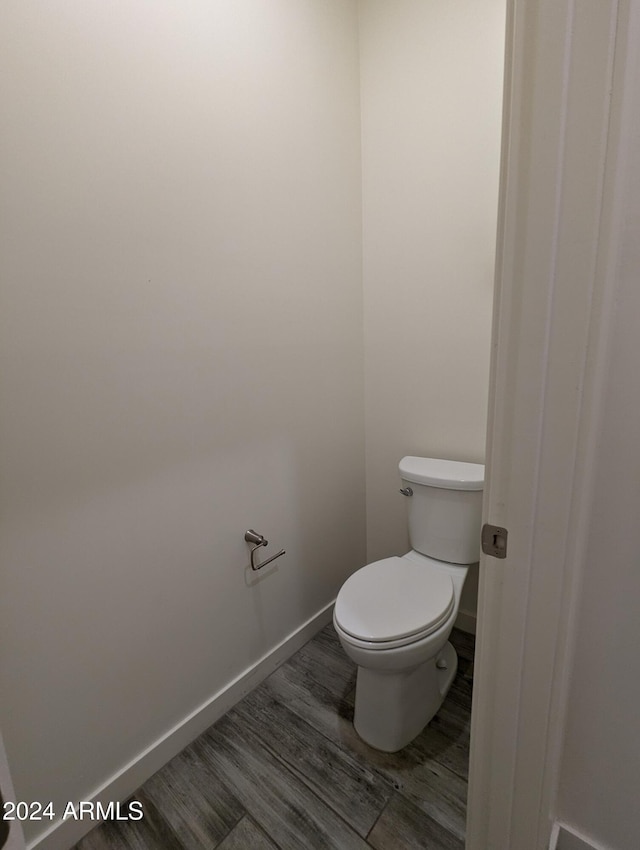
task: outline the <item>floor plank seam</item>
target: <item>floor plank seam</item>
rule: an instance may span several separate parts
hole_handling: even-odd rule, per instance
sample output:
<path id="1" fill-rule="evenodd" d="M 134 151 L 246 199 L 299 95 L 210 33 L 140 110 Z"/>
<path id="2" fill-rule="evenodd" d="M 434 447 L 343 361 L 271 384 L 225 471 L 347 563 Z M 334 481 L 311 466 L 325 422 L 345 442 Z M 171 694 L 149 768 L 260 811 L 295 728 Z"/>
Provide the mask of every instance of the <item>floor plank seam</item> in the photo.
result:
<path id="1" fill-rule="evenodd" d="M 296 715 L 302 722 L 325 740 L 329 746 L 335 747 L 351 758 L 356 757 L 359 762 L 363 759 L 359 756 L 341 742 L 329 737 L 323 730 L 319 729 L 311 724 L 298 712 L 290 706 L 283 706 L 289 711 Z M 265 742 L 264 746 L 280 761 L 284 764 L 303 781 L 306 786 L 318 796 L 320 796 L 314 789 L 314 784 L 296 765 L 291 763 L 281 754 L 272 749 Z M 373 765 L 367 765 L 369 771 L 374 774 L 377 780 L 384 785 L 392 792 L 395 788 L 395 782 L 384 772 Z M 325 805 L 331 805 L 329 802 Z"/>
<path id="2" fill-rule="evenodd" d="M 473 675 L 473 637 L 453 631 L 451 641 L 459 646 L 460 667 L 447 699 L 433 722 L 402 752 L 390 754 L 371 749 L 359 739 L 352 726 L 354 668 L 346 661 L 330 623 L 199 737 L 146 782 L 135 794 L 150 804 L 149 817 L 137 824 L 106 824 L 98 826 L 76 845 L 75 850 L 233 850 L 364 850 L 406 850 L 419 847 L 431 850 L 464 850 L 469 728 Z"/>
<path id="3" fill-rule="evenodd" d="M 386 810 L 389 806 L 394 795 L 398 793 L 396 789 L 394 791 L 382 808 L 376 819 L 368 832 L 365 838 L 366 842 L 370 845 L 369 839 L 382 817 Z"/>
<path id="4" fill-rule="evenodd" d="M 265 748 L 289 773 L 298 778 L 317 799 L 321 804 L 330 808 L 337 817 L 349 828 L 366 840 L 366 836 L 371 830 L 364 835 L 357 830 L 352 825 L 341 812 L 337 810 L 331 801 L 318 792 L 316 783 L 312 780 L 300 769 L 290 762 L 283 756 L 272 748 L 265 742 L 262 743 Z M 338 746 L 327 737 L 323 736 L 331 744 Z M 386 803 L 385 802 L 381 811 L 385 809 Z"/>
<path id="5" fill-rule="evenodd" d="M 221 846 L 246 817 L 247 819 L 249 816 L 246 810 L 238 817 L 236 822 L 230 827 L 224 836 L 219 839 L 212 849 L 213 850 L 217 847 Z"/>
<path id="6" fill-rule="evenodd" d="M 323 805 L 331 809 L 337 817 L 341 819 L 350 830 L 357 831 L 353 827 L 339 811 L 332 805 L 331 801 L 327 799 L 318 792 L 316 784 L 305 774 L 298 768 L 279 753 L 266 742 L 262 742 L 264 747 L 286 771 L 302 782 L 305 786 L 318 800 Z"/>

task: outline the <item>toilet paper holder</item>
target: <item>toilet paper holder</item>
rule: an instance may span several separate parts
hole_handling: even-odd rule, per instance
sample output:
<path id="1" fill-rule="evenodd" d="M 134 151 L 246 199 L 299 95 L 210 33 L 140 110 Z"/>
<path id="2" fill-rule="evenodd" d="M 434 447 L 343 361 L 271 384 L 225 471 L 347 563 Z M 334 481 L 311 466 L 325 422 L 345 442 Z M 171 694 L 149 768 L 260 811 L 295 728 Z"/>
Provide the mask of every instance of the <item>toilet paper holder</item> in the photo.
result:
<path id="1" fill-rule="evenodd" d="M 246 542 L 255 544 L 251 550 L 250 556 L 251 560 L 251 569 L 254 571 L 261 569 L 286 553 L 286 550 L 283 549 L 278 552 L 266 560 L 260 563 L 255 563 L 254 555 L 257 550 L 268 545 L 268 541 L 263 536 L 252 529 L 250 529 L 245 532 L 244 538 Z"/>

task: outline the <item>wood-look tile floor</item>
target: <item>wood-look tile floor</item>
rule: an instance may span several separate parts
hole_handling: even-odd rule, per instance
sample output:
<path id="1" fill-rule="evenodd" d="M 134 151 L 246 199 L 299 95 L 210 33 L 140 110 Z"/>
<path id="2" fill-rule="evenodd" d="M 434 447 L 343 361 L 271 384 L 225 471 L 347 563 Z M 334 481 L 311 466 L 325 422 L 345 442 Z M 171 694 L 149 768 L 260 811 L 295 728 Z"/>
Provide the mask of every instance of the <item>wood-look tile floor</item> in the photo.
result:
<path id="1" fill-rule="evenodd" d="M 445 703 L 426 729 L 400 753 L 386 754 L 371 749 L 359 739 L 352 726 L 356 669 L 343 652 L 330 624 L 201 736 L 152 777 L 130 799 L 141 802 L 145 817 L 139 821 L 107 822 L 97 827 L 76 845 L 76 850 L 199 850 L 205 848 L 223 850 L 299 850 L 326 848 L 341 850 L 463 850 L 464 842 L 474 637 L 454 629 L 451 639 L 459 655 L 458 673 Z"/>

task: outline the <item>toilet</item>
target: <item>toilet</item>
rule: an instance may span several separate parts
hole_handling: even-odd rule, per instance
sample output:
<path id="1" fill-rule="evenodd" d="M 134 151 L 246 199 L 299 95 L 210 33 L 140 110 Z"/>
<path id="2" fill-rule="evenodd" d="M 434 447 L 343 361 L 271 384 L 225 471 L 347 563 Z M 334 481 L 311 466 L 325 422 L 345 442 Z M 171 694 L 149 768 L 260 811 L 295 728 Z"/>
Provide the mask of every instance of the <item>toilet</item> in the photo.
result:
<path id="1" fill-rule="evenodd" d="M 407 499 L 410 552 L 400 557 L 391 557 L 371 563 L 352 574 L 339 591 L 334 608 L 333 623 L 344 651 L 358 665 L 355 704 L 354 726 L 359 736 L 373 748 L 394 753 L 412 741 L 437 712 L 448 692 L 457 670 L 457 654 L 448 639 L 456 618 L 468 566 L 479 559 L 481 514 L 484 466 L 479 464 L 409 456 L 400 460 L 399 469 L 403 485 L 401 492 Z"/>

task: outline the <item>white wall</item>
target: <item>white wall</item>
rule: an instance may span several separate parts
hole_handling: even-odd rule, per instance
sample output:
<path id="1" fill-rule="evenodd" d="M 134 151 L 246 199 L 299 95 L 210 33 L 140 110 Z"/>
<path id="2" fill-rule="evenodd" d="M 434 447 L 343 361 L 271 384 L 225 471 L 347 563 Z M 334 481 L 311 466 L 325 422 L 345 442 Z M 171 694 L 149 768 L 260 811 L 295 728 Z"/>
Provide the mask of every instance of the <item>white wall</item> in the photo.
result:
<path id="1" fill-rule="evenodd" d="M 635 75 L 630 85 L 635 101 L 629 112 L 636 117 L 628 144 L 631 160 L 622 165 L 627 194 L 616 283 L 616 309 L 609 332 L 611 346 L 598 446 L 589 538 L 583 568 L 581 593 L 577 608 L 577 622 L 557 805 L 557 819 L 578 829 L 590 846 L 622 850 L 638 846 L 640 833 L 639 782 L 640 748 L 640 681 L 638 677 L 640 574 L 638 567 L 638 519 L 640 515 L 640 456 L 637 448 L 640 431 L 640 385 L 637 374 L 640 321 L 640 289 L 637 282 L 640 265 L 640 67 L 636 62 Z M 637 6 L 631 44 L 637 44 L 640 22 Z"/>
<path id="2" fill-rule="evenodd" d="M 405 502 L 399 494 L 398 461 L 406 453 L 481 462 L 484 458 L 491 315 L 492 311 L 506 0 L 464 0 L 454 3 L 432 0 L 360 0 L 363 161 L 363 256 L 365 307 L 366 444 L 367 470 L 367 536 L 369 561 L 407 550 Z M 471 573 L 463 607 L 475 611 L 477 576 Z"/>
<path id="3" fill-rule="evenodd" d="M 176 0 L 117 0 L 8 1 L 0 9 L 1 313 L 2 412 L 0 438 L 2 539 L 1 646 L 2 727 L 20 800 L 80 800 L 332 600 L 345 577 L 364 561 L 364 492 L 360 152 L 356 6 L 343 0 Z M 244 531 L 251 526 L 271 538 L 267 555 L 284 546 L 288 553 L 266 577 L 250 574 Z"/>
<path id="4" fill-rule="evenodd" d="M 330 602 L 344 578 L 365 560 L 365 490 L 362 265 L 364 259 L 369 556 L 380 557 L 406 548 L 404 505 L 398 494 L 397 461 L 406 452 L 483 460 L 497 181 L 504 2 L 446 4 L 421 0 L 227 0 L 183 2 L 8 1 L 0 11 L 0 217 L 2 413 L 0 420 L 2 547 L 0 718 L 19 798 L 61 801 L 85 798 Z M 267 555 L 284 546 L 288 553 L 269 574 L 251 575 L 243 533 L 250 525 L 271 538 Z M 361 188 L 360 119 L 365 163 Z"/>
<path id="5" fill-rule="evenodd" d="M 1 846 L 6 850 L 24 850 L 25 845 L 21 821 L 16 820 L 5 820 L 0 830 L 0 834 L 4 842 Z M 11 776 L 1 735 L 0 738 L 0 785 L 1 797 L 5 806 L 8 801 L 13 803 L 17 803 L 13 786 L 12 776 Z"/>

